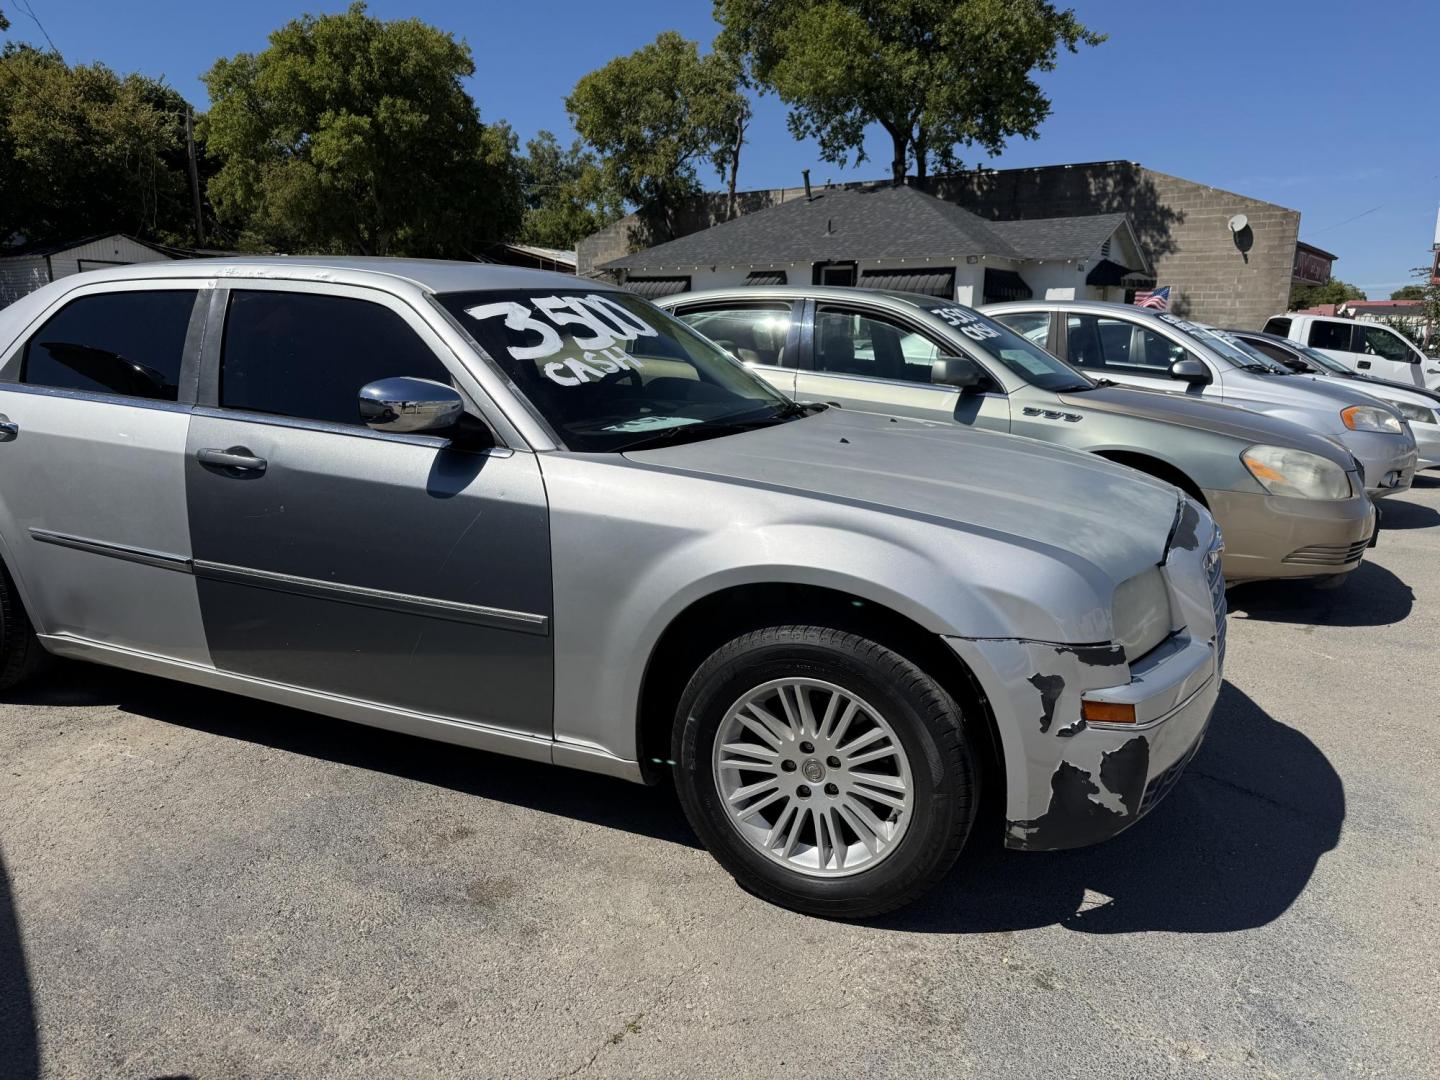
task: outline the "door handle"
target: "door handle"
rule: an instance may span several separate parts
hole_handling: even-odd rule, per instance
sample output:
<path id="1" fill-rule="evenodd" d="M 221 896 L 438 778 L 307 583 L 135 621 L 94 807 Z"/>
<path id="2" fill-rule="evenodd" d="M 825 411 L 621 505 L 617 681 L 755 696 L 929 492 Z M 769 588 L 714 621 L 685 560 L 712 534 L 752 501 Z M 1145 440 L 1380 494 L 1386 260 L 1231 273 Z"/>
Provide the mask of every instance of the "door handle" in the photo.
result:
<path id="1" fill-rule="evenodd" d="M 198 451 L 197 459 L 202 465 L 222 471 L 259 474 L 264 472 L 267 466 L 266 459 L 255 456 L 245 447 L 234 447 L 227 449 L 206 448 Z"/>
<path id="2" fill-rule="evenodd" d="M 1369 361 L 1362 361 L 1357 362 L 1357 369 L 1369 369 L 1372 367 L 1372 363 Z"/>
<path id="3" fill-rule="evenodd" d="M 18 423 L 10 420 L 7 416 L 0 414 L 0 442 L 4 442 L 13 441 L 18 435 L 20 429 Z"/>

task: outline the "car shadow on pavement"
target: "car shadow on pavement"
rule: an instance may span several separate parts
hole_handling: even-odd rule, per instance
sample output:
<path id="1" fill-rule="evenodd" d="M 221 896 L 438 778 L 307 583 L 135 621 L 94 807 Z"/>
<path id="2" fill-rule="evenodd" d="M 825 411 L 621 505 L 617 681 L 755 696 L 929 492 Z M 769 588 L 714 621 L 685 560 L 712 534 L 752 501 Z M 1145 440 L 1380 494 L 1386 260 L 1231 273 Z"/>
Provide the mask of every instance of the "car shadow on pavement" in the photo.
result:
<path id="1" fill-rule="evenodd" d="M 1228 590 L 1227 599 L 1232 616 L 1272 622 L 1354 627 L 1387 625 L 1402 621 L 1409 616 L 1414 603 L 1414 594 L 1411 588 L 1393 573 L 1376 563 L 1363 562 L 1339 588 L 1319 589 L 1291 581 L 1266 581 L 1237 585 Z"/>
<path id="2" fill-rule="evenodd" d="M 1440 525 L 1440 513 L 1435 508 L 1396 497 L 1384 500 L 1382 525 L 1380 535 L 1380 543 L 1384 544 L 1385 532 L 1392 530 L 1408 530 L 1428 528 Z"/>
<path id="3" fill-rule="evenodd" d="M 4 862 L 0 857 L 0 1075 L 9 1080 L 32 1080 L 39 1076 L 39 1045 L 33 997 L 18 919 Z"/>
<path id="4" fill-rule="evenodd" d="M 1243 693 L 1227 682 L 1223 688 L 1203 746 L 1169 797 L 1128 832 L 1097 846 L 1052 854 L 1004 851 L 996 840 L 975 842 L 942 887 L 914 905 L 871 924 L 898 931 L 956 933 L 1002 932 L 1056 925 L 1084 933 L 1111 934 L 1141 932 L 1226 933 L 1262 926 L 1282 915 L 1304 890 L 1321 856 L 1337 844 L 1345 814 L 1344 784 L 1325 756 L 1305 735 L 1274 720 Z"/>
<path id="5" fill-rule="evenodd" d="M 17 703 L 40 705 L 112 705 L 125 711 L 166 723 L 385 774 L 694 847 L 700 847 L 670 786 L 645 787 L 623 780 L 477 750 L 331 718 L 218 691 L 111 668 L 75 663 L 59 663 L 46 679 L 6 698 Z"/>

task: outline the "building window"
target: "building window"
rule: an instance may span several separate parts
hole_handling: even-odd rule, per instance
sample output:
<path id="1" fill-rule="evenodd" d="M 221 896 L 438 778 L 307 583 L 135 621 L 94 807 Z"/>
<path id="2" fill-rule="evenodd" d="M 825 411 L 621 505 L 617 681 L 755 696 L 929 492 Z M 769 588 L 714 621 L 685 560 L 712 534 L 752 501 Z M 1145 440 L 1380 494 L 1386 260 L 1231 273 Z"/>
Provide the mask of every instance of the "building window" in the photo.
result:
<path id="1" fill-rule="evenodd" d="M 857 279 L 857 264 L 852 261 L 846 262 L 818 263 L 814 264 L 813 284 L 825 286 L 848 287 L 855 286 Z"/>

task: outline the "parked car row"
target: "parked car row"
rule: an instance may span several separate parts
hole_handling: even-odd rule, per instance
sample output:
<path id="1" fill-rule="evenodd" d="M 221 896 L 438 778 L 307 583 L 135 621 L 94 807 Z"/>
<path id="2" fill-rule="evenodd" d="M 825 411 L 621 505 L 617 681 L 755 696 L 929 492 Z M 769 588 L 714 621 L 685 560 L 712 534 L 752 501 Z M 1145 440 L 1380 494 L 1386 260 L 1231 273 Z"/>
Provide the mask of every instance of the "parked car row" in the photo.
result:
<path id="1" fill-rule="evenodd" d="M 1409 488 L 1416 465 L 1416 442 L 1396 409 L 1342 383 L 1275 377 L 1278 368 L 1235 343 L 1231 336 L 1165 313 L 1116 304 L 1036 301 L 996 305 L 979 312 L 933 297 L 866 290 L 776 286 L 709 291 L 665 298 L 660 302 L 783 391 L 800 399 L 1018 434 L 1095 454 L 1174 484 L 1214 514 L 1226 537 L 1225 574 L 1230 583 L 1265 578 L 1312 578 L 1335 584 L 1359 565 L 1376 529 L 1372 500 Z"/>
<path id="2" fill-rule="evenodd" d="M 1409 485 L 1417 451 L 1400 412 L 1344 382 L 1261 372 L 1231 337 L 1184 321 L 1096 305 L 1012 305 L 991 315 L 915 296 L 836 290 L 750 290 L 668 298 L 674 316 L 614 286 L 534 271 L 442 262 L 290 258 L 188 261 L 109 269 L 61 279 L 0 312 L 0 688 L 20 683 L 49 655 L 108 664 L 448 742 L 644 781 L 672 778 L 692 827 L 734 877 L 762 897 L 809 913 L 856 918 L 910 902 L 950 869 L 986 800 L 993 800 L 1009 847 L 1046 851 L 1097 842 L 1134 824 L 1169 792 L 1201 742 L 1224 675 L 1226 576 L 1333 578 L 1358 566 L 1376 523 L 1372 501 Z"/>

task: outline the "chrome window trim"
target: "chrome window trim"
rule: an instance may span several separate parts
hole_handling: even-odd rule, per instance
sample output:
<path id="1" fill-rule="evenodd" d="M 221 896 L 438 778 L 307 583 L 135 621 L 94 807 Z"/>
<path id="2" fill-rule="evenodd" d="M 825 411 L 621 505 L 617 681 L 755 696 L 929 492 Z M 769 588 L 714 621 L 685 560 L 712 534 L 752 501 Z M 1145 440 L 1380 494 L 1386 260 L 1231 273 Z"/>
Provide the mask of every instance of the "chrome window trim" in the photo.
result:
<path id="1" fill-rule="evenodd" d="M 473 453 L 500 458 L 511 457 L 515 450 L 501 446 L 467 451 L 453 446 L 451 440 L 444 437 L 419 434 L 405 434 L 374 431 L 362 425 L 353 425 L 213 406 L 195 406 L 193 415 L 209 418 L 330 434 L 420 446 L 438 450 L 451 449 L 457 452 Z"/>
<path id="2" fill-rule="evenodd" d="M 23 383 L 7 379 L 0 381 L 0 391 L 74 400 L 91 401 L 98 403 L 180 413 L 190 413 L 194 410 L 191 404 L 151 398 L 136 397 L 100 392 L 95 392 Z"/>

